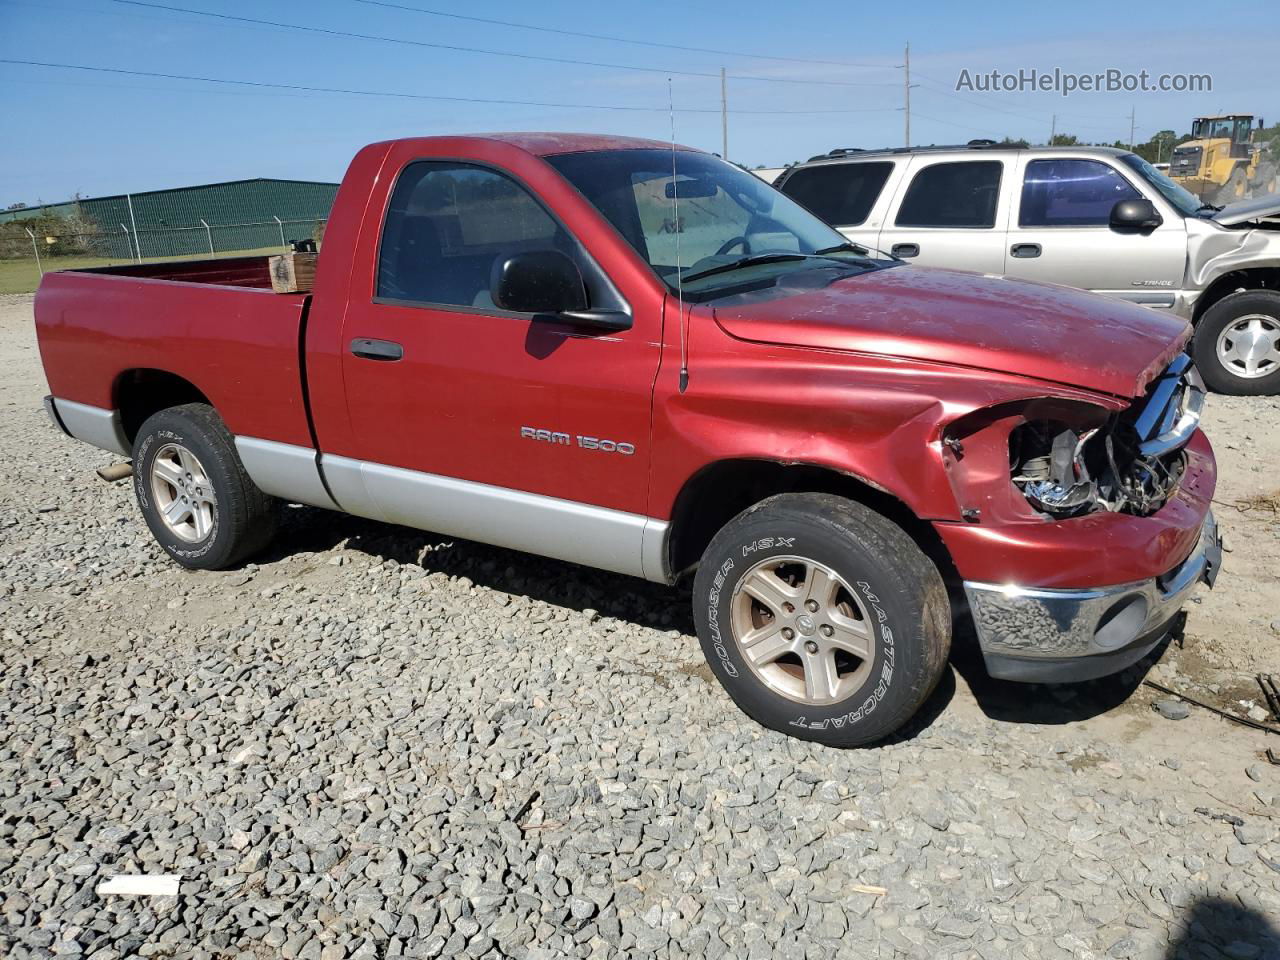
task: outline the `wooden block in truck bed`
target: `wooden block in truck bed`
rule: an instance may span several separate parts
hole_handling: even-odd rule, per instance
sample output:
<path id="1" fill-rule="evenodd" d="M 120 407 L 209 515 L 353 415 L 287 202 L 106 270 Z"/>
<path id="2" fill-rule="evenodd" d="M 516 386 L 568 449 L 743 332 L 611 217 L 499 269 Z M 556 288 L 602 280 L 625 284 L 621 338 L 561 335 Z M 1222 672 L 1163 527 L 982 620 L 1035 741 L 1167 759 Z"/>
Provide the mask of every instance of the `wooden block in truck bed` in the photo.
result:
<path id="1" fill-rule="evenodd" d="M 318 253 L 289 253 L 270 257 L 269 262 L 272 287 L 276 293 L 290 293 L 309 292 L 313 284 Z"/>

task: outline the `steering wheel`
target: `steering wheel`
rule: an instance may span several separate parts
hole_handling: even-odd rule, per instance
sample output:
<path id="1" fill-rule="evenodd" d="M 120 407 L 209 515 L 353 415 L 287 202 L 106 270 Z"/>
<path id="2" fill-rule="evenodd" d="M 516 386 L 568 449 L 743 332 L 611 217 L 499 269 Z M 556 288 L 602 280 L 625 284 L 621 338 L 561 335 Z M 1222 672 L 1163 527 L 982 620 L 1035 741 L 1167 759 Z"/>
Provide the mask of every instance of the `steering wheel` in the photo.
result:
<path id="1" fill-rule="evenodd" d="M 728 240 L 719 247 L 715 255 L 718 256 L 725 255 L 736 246 L 740 246 L 744 255 L 751 253 L 750 242 L 745 235 L 738 235 Z"/>

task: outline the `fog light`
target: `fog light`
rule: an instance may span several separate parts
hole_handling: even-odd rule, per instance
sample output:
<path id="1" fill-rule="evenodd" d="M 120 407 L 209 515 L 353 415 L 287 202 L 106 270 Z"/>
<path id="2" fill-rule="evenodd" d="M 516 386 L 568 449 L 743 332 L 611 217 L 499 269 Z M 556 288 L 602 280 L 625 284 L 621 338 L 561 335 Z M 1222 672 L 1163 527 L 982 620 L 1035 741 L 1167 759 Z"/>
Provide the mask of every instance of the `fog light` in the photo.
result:
<path id="1" fill-rule="evenodd" d="M 1137 639 L 1146 622 L 1148 611 L 1148 601 L 1142 594 L 1133 594 L 1118 600 L 1101 616 L 1095 629 L 1094 640 L 1098 646 L 1108 650 L 1119 648 Z"/>

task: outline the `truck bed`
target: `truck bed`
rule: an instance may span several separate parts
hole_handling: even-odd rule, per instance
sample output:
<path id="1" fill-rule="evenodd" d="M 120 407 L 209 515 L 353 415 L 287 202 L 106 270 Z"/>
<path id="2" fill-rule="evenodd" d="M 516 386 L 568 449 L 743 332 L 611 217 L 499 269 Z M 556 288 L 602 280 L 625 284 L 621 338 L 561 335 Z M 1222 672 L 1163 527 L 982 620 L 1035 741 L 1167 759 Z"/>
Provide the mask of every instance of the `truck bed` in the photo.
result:
<path id="1" fill-rule="evenodd" d="M 253 256 L 236 258 L 177 261 L 143 264 L 132 264 L 75 270 L 69 272 L 132 277 L 180 282 L 271 289 L 271 281 L 267 256 Z"/>
<path id="2" fill-rule="evenodd" d="M 109 411 L 120 409 L 122 393 L 151 371 L 165 371 L 196 385 L 218 410 L 232 434 L 244 434 L 301 446 L 313 445 L 303 396 L 300 338 L 310 295 L 272 293 L 266 256 L 244 258 L 147 264 L 57 272 L 45 275 L 34 303 L 38 340 L 53 397 Z"/>

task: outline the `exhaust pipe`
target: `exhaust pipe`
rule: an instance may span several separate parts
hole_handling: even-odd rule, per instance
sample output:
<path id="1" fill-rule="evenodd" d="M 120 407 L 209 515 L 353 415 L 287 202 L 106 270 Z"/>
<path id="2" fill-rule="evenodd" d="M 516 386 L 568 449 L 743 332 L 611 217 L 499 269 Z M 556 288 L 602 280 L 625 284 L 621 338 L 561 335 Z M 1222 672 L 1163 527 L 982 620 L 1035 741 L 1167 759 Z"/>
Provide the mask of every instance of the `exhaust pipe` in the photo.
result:
<path id="1" fill-rule="evenodd" d="M 133 472 L 133 464 L 129 461 L 120 462 L 101 468 L 96 471 L 97 475 L 103 480 L 109 482 L 116 482 L 132 476 Z"/>

